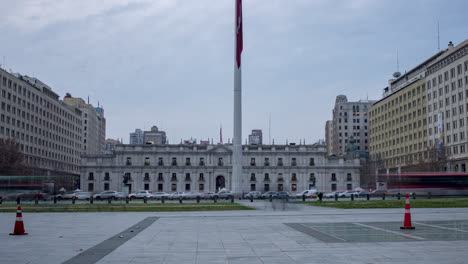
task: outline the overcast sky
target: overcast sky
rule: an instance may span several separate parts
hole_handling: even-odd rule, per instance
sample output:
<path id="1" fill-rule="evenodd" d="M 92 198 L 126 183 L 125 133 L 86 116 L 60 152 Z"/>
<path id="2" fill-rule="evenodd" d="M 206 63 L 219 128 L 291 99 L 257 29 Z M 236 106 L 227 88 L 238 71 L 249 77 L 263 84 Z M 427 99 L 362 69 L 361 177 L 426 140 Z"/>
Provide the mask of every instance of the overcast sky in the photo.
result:
<path id="1" fill-rule="evenodd" d="M 129 140 L 129 133 L 138 128 L 148 130 L 154 124 L 166 132 L 171 144 L 190 138 L 219 140 L 219 129 L 222 124 L 225 143 L 233 134 L 234 4 L 234 0 L 153 0 L 149 1 L 109 0 L 34 0 L 0 0 L 0 62 L 4 68 L 38 78 L 53 88 L 62 98 L 68 91 L 75 97 L 90 98 L 92 105 L 103 104 L 105 111 L 108 138 L 123 138 L 126 144 Z M 405 72 L 437 52 L 437 20 L 440 24 L 440 45 L 444 50 L 450 40 L 456 45 L 468 38 L 467 0 L 442 1 L 428 0 L 411 1 L 341 0 L 244 0 L 243 13 L 244 47 L 242 62 L 243 116 L 243 143 L 252 129 L 258 128 L 264 130 L 264 142 L 268 143 L 269 114 L 271 117 L 271 136 L 277 144 L 305 139 L 308 144 L 324 138 L 325 121 L 330 119 L 336 95 L 345 94 L 349 101 L 381 98 L 382 90 L 397 67 L 395 53 L 399 52 L 400 72 Z"/>

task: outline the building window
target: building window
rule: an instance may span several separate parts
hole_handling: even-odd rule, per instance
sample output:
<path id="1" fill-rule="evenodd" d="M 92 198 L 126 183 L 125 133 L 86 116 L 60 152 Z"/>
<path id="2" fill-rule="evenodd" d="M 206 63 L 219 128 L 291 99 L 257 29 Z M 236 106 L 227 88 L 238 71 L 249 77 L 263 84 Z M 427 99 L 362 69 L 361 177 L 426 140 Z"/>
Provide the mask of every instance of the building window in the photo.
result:
<path id="1" fill-rule="evenodd" d="M 171 184 L 171 191 L 173 191 L 173 192 L 177 191 L 177 185 L 175 184 Z"/>
<path id="2" fill-rule="evenodd" d="M 176 173 L 172 173 L 171 181 L 177 181 L 177 174 Z"/>
<path id="3" fill-rule="evenodd" d="M 185 177 L 185 181 L 191 181 L 191 178 L 190 173 L 186 173 Z"/>
<path id="4" fill-rule="evenodd" d="M 256 162 L 255 163 L 255 158 L 251 158 L 250 166 L 255 166 Z"/>
<path id="5" fill-rule="evenodd" d="M 188 184 L 185 184 L 185 191 L 190 191 L 190 183 L 186 183 Z"/>
<path id="6" fill-rule="evenodd" d="M 278 182 L 283 182 L 284 181 L 283 177 L 283 174 L 282 173 L 278 173 Z"/>
<path id="7" fill-rule="evenodd" d="M 218 161 L 218 166 L 224 166 L 223 159 L 224 158 L 219 158 Z"/>
<path id="8" fill-rule="evenodd" d="M 172 160 L 172 166 L 177 166 L 177 161 L 176 157 L 173 157 Z"/>
<path id="9" fill-rule="evenodd" d="M 150 179 L 149 173 L 145 173 L 144 177 L 144 181 L 149 181 Z"/>
<path id="10" fill-rule="evenodd" d="M 283 191 L 283 184 L 278 184 L 278 191 Z"/>
<path id="11" fill-rule="evenodd" d="M 291 180 L 292 181 L 297 181 L 297 178 L 296 173 L 292 173 Z"/>
<path id="12" fill-rule="evenodd" d="M 283 162 L 282 158 L 278 158 L 278 162 L 277 166 L 283 166 Z"/>
<path id="13" fill-rule="evenodd" d="M 291 187 L 291 191 L 293 192 L 297 191 L 297 185 L 296 184 L 292 184 Z"/>
<path id="14" fill-rule="evenodd" d="M 163 184 L 159 183 L 158 186 L 158 191 L 161 192 L 163 191 Z"/>
<path id="15" fill-rule="evenodd" d="M 144 190 L 149 190 L 149 185 L 150 184 L 146 183 L 144 185 Z"/>
<path id="16" fill-rule="evenodd" d="M 199 185 L 199 191 L 204 191 L 204 185 L 205 184 L 201 183 Z"/>
<path id="17" fill-rule="evenodd" d="M 104 191 L 108 191 L 109 189 L 109 183 L 104 183 Z"/>
<path id="18" fill-rule="evenodd" d="M 200 166 L 205 166 L 204 158 L 200 158 L 199 165 Z"/>
<path id="19" fill-rule="evenodd" d="M 331 184 L 331 189 L 332 191 L 336 191 L 337 189 L 337 185 L 335 184 Z"/>
<path id="20" fill-rule="evenodd" d="M 310 173 L 309 177 L 309 181 L 312 186 L 315 186 L 316 182 L 315 174 L 314 173 Z"/>
<path id="21" fill-rule="evenodd" d="M 93 192 L 94 190 L 94 184 L 92 183 L 88 183 L 88 190 L 89 192 Z"/>
<path id="22" fill-rule="evenodd" d="M 337 179 L 336 180 L 336 175 L 337 174 L 333 173 L 331 175 L 331 181 L 336 181 Z"/>
<path id="23" fill-rule="evenodd" d="M 352 190 L 352 184 L 347 184 L 347 190 Z"/>
<path id="24" fill-rule="evenodd" d="M 131 157 L 127 157 L 126 161 L 126 165 L 132 165 L 132 161 Z"/>
<path id="25" fill-rule="evenodd" d="M 269 166 L 269 158 L 265 158 L 264 166 Z"/>
<path id="26" fill-rule="evenodd" d="M 191 161 L 190 158 L 186 158 L 185 166 L 186 164 L 186 166 L 190 166 L 191 165 Z"/>
<path id="27" fill-rule="evenodd" d="M 164 164 L 163 163 L 163 159 L 164 158 L 160 157 L 158 159 L 158 164 L 159 166 L 163 166 Z"/>
<path id="28" fill-rule="evenodd" d="M 265 192 L 269 191 L 270 187 L 269 189 L 269 184 L 264 184 L 264 190 Z"/>
<path id="29" fill-rule="evenodd" d="M 250 187 L 250 191 L 256 191 L 256 184 L 251 184 Z"/>
<path id="30" fill-rule="evenodd" d="M 89 179 L 90 181 L 94 180 L 94 173 L 92 172 L 90 172 L 88 177 L 88 181 Z"/>
<path id="31" fill-rule="evenodd" d="M 199 176 L 199 181 L 201 182 L 205 180 L 204 177 L 204 173 L 200 173 Z"/>
<path id="32" fill-rule="evenodd" d="M 270 181 L 269 177 L 269 173 L 265 173 L 264 176 L 264 181 Z"/>
<path id="33" fill-rule="evenodd" d="M 148 157 L 145 158 L 145 164 L 144 162 L 145 166 L 151 165 L 150 164 L 150 158 Z"/>
<path id="34" fill-rule="evenodd" d="M 314 160 L 314 158 L 310 158 L 309 165 L 310 166 L 314 166 L 315 165 Z"/>
<path id="35" fill-rule="evenodd" d="M 297 166 L 297 163 L 296 158 L 292 158 L 291 162 L 291 166 Z"/>
<path id="36" fill-rule="evenodd" d="M 132 180 L 131 175 L 131 173 L 127 172 L 124 174 L 124 181 L 125 185 L 127 182 Z"/>
<path id="37" fill-rule="evenodd" d="M 352 174 L 351 173 L 347 173 L 347 181 L 352 181 Z"/>
<path id="38" fill-rule="evenodd" d="M 256 181 L 256 178 L 255 173 L 251 173 L 250 180 L 251 181 Z"/>
<path id="39" fill-rule="evenodd" d="M 158 179 L 156 180 L 160 181 L 163 181 L 163 173 L 158 173 Z"/>
<path id="40" fill-rule="evenodd" d="M 109 172 L 105 172 L 104 180 L 107 181 L 111 180 L 110 179 L 110 173 Z"/>

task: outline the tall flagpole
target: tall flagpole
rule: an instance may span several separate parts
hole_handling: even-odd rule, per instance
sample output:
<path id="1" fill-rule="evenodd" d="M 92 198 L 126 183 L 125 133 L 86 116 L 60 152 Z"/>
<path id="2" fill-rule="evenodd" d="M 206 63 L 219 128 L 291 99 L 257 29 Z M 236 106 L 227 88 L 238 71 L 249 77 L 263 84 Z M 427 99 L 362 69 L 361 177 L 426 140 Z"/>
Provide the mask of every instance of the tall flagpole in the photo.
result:
<path id="1" fill-rule="evenodd" d="M 237 196 L 241 196 L 243 191 L 242 156 L 242 112 L 241 91 L 242 93 L 241 84 L 241 55 L 243 47 L 242 17 L 242 0 L 235 0 L 235 25 L 234 29 L 235 37 L 235 54 L 234 77 L 234 134 L 233 145 L 234 151 L 233 155 L 232 178 L 232 192 Z"/>

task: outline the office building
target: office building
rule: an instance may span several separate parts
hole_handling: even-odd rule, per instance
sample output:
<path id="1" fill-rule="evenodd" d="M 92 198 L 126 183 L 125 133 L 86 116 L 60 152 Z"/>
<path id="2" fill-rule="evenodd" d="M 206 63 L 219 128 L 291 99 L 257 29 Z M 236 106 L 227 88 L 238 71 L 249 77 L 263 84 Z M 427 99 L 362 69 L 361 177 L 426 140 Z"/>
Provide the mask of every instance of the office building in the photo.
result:
<path id="1" fill-rule="evenodd" d="M 135 132 L 131 133 L 130 132 L 130 137 L 129 144 L 135 145 L 136 144 L 143 144 L 143 131 L 140 129 L 135 129 Z"/>
<path id="2" fill-rule="evenodd" d="M 82 153 L 89 154 L 96 154 L 103 153 L 105 148 L 105 137 L 106 121 L 104 117 L 104 110 L 101 108 L 96 108 L 90 104 L 85 102 L 82 98 L 75 98 L 71 96 L 68 92 L 64 98 L 64 102 L 70 106 L 77 107 L 81 110 L 82 114 L 82 125 L 83 129 L 82 136 Z"/>
<path id="3" fill-rule="evenodd" d="M 77 177 L 79 173 L 80 157 L 82 146 L 82 110 L 74 106 L 65 104 L 51 88 L 36 78 L 16 73 L 10 73 L 0 68 L 0 87 L 1 91 L 0 102 L 0 138 L 5 139 L 11 138 L 19 143 L 20 150 L 24 155 L 26 164 L 33 169 L 33 173 L 37 175 L 55 175 Z"/>
<path id="4" fill-rule="evenodd" d="M 166 133 L 163 131 L 159 131 L 158 127 L 157 126 L 153 126 L 150 131 L 144 131 L 143 136 L 143 140 L 144 144 L 155 144 L 159 145 L 162 144 L 166 144 Z"/>
<path id="5" fill-rule="evenodd" d="M 428 124 L 427 131 L 429 139 L 428 142 L 429 147 L 436 147 L 444 155 L 448 158 L 448 166 L 446 169 L 452 171 L 461 171 L 466 172 L 466 168 L 468 163 L 467 140 L 468 104 L 468 40 L 466 40 L 454 47 L 451 41 L 447 50 L 427 67 L 426 74 L 427 98 L 427 116 Z"/>
<path id="6" fill-rule="evenodd" d="M 261 129 L 253 129 L 251 133 L 248 137 L 249 146 L 250 145 L 261 145 L 263 144 L 262 131 Z"/>

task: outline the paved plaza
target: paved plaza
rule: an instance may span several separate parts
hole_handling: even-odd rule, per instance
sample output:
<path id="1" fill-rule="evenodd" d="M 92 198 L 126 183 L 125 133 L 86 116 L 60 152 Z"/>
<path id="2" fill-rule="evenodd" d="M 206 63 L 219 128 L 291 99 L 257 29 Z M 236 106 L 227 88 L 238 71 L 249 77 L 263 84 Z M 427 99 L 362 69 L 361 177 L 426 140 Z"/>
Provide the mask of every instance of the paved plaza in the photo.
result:
<path id="1" fill-rule="evenodd" d="M 404 209 L 345 209 L 327 208 L 267 201 L 240 201 L 238 202 L 258 209 L 253 211 L 179 212 L 151 213 L 26 213 L 22 216 L 28 236 L 8 236 L 13 230 L 15 213 L 0 213 L 0 263 L 190 263 L 335 263 L 468 263 L 468 208 L 411 209 L 415 230 L 403 231 L 399 229 L 403 222 Z"/>

